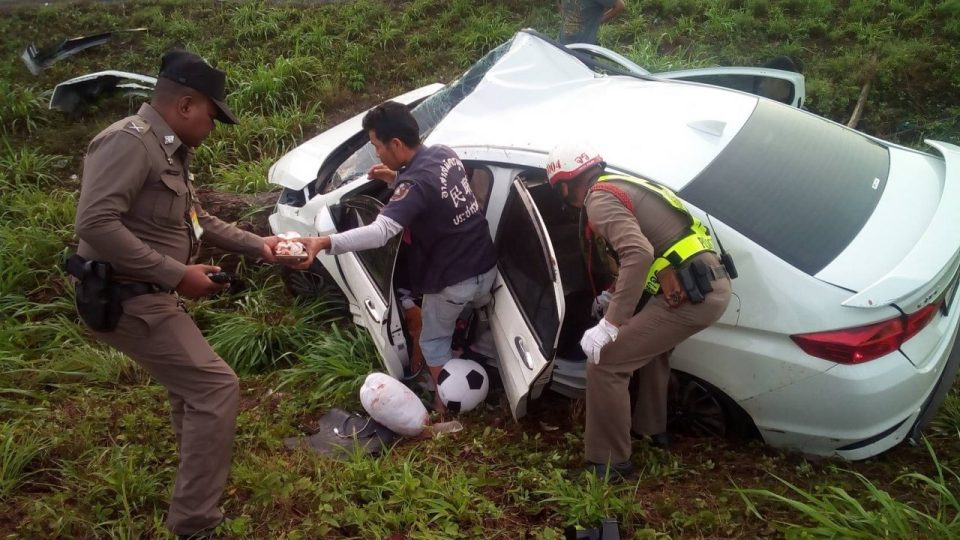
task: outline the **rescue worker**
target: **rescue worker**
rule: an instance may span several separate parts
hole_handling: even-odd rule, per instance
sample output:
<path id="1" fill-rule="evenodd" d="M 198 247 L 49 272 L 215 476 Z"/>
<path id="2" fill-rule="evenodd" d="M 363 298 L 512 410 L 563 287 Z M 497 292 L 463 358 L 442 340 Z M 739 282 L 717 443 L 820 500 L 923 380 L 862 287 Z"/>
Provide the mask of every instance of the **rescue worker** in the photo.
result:
<path id="1" fill-rule="evenodd" d="M 625 9 L 624 0 L 560 0 L 561 29 L 559 41 L 563 44 L 579 43 L 596 44 L 600 25 L 609 22 L 621 14 Z"/>
<path id="2" fill-rule="evenodd" d="M 580 343 L 587 357 L 585 455 L 588 469 L 599 476 L 622 477 L 631 474 L 631 428 L 635 434 L 653 435 L 666 433 L 666 394 L 670 371 L 669 354 L 679 343 L 715 322 L 724 312 L 732 294 L 726 270 L 714 251 L 711 236 L 670 190 L 642 178 L 606 173 L 602 156 L 587 143 L 567 143 L 560 144 L 550 152 L 546 169 L 549 181 L 569 205 L 585 210 L 587 245 L 604 245 L 618 259 L 619 269 L 608 305 L 598 324 L 584 333 Z M 638 372 L 640 387 L 632 415 L 628 385 L 633 372 Z M 637 311 L 645 291 L 653 296 Z M 687 277 L 693 280 L 686 287 L 679 282 Z"/>
<path id="3" fill-rule="evenodd" d="M 487 303 L 496 273 L 496 253 L 485 216 L 470 186 L 465 168 L 454 151 L 442 145 L 425 146 L 421 144 L 418 124 L 406 105 L 388 101 L 370 110 L 363 119 L 362 125 L 382 162 L 369 169 L 368 177 L 394 185 L 394 193 L 374 223 L 334 235 L 297 239 L 307 246 L 308 259 L 298 267 L 306 270 L 320 249 L 335 254 L 381 247 L 391 238 L 403 232 L 403 241 L 409 245 L 409 274 L 414 293 L 422 293 L 420 348 L 435 385 L 445 362 L 451 358 L 451 345 L 457 319 L 468 303 L 478 307 Z M 441 413 L 446 409 L 436 392 L 433 407 Z"/>
<path id="4" fill-rule="evenodd" d="M 229 285 L 212 282 L 208 274 L 220 271 L 218 267 L 194 263 L 202 239 L 220 248 L 271 261 L 277 237 L 264 238 L 241 230 L 206 213 L 198 202 L 189 168 L 195 150 L 219 122 L 236 125 L 237 119 L 225 104 L 225 74 L 188 51 L 171 51 L 164 55 L 151 103 L 142 105 L 136 114 L 110 125 L 91 140 L 84 161 L 76 221 L 79 250 L 67 266 L 78 279 L 78 311 L 97 339 L 128 355 L 166 388 L 180 460 L 166 523 L 172 532 L 182 537 L 204 538 L 211 536 L 224 517 L 217 505 L 229 473 L 239 395 L 238 377 L 209 345 L 177 296 L 197 298 L 217 293 Z"/>

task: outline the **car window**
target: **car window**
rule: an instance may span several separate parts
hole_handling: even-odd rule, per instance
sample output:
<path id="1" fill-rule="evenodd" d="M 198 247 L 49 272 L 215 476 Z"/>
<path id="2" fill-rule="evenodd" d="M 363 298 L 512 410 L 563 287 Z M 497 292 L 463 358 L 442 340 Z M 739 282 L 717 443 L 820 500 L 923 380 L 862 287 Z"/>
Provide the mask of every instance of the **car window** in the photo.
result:
<path id="1" fill-rule="evenodd" d="M 815 275 L 839 255 L 860 231 L 873 212 L 885 188 L 889 171 L 889 154 L 886 147 L 859 133 L 810 114 L 760 99 L 757 107 L 744 126 L 716 159 L 679 193 L 682 198 L 729 225 L 775 255 L 808 274 Z"/>
<path id="2" fill-rule="evenodd" d="M 737 74 L 705 74 L 707 75 L 683 76 L 681 80 L 708 84 L 733 89 L 765 97 L 787 104 L 793 104 L 795 90 L 793 84 L 788 80 L 765 76 Z"/>
<path id="3" fill-rule="evenodd" d="M 355 254 L 371 280 L 385 300 L 390 298 L 390 288 L 394 266 L 402 235 L 397 235 L 388 241 L 386 245 L 380 248 L 356 251 Z M 379 200 L 369 196 L 362 195 L 342 201 L 340 213 L 342 217 L 337 224 L 337 231 L 341 232 L 372 223 L 378 216 L 383 205 Z"/>
<path id="4" fill-rule="evenodd" d="M 420 128 L 421 137 L 425 139 L 437 124 L 458 104 L 466 97 L 475 90 L 479 83 L 489 70 L 512 46 L 512 39 L 489 51 L 484 57 L 474 64 L 458 79 L 441 90 L 429 97 L 412 109 L 412 113 L 416 119 Z"/>
<path id="5" fill-rule="evenodd" d="M 489 52 L 458 79 L 446 87 L 419 103 L 411 111 L 418 123 L 422 139 L 425 139 L 442 118 L 476 88 L 477 85 L 493 64 L 509 50 L 512 39 Z M 379 162 L 374 147 L 369 141 L 365 133 L 358 133 L 334 152 L 328 162 L 337 164 L 331 175 L 332 167 L 325 164 L 317 175 L 316 190 L 322 193 L 328 193 L 366 173 L 371 166 Z"/>
<path id="6" fill-rule="evenodd" d="M 487 167 L 465 163 L 465 167 L 469 180 L 469 184 L 481 209 L 485 215 L 489 197 L 492 191 L 493 181 L 493 174 Z"/>
<path id="7" fill-rule="evenodd" d="M 380 162 L 375 149 L 371 143 L 368 141 L 357 150 L 348 156 L 335 170 L 330 180 L 326 185 L 323 192 L 327 193 L 357 178 L 366 174 L 372 166 Z M 362 140 L 367 140 L 366 134 Z"/>
<path id="8" fill-rule="evenodd" d="M 496 241 L 500 271 L 507 286 L 520 307 L 522 314 L 533 331 L 542 353 L 548 358 L 553 356 L 553 348 L 560 324 L 553 282 L 554 277 L 532 217 L 513 187 L 511 191 L 502 214 Z"/>

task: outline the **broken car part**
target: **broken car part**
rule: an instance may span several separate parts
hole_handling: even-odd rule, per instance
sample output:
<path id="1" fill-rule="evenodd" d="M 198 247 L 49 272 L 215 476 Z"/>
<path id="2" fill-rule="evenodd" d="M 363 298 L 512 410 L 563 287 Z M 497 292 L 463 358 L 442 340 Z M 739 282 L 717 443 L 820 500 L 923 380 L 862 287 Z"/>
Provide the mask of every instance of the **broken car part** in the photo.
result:
<path id="1" fill-rule="evenodd" d="M 155 77 L 133 73 L 111 70 L 88 74 L 61 82 L 55 88 L 49 104 L 49 109 L 57 109 L 67 112 L 75 112 L 81 110 L 94 101 L 102 94 L 120 92 L 124 95 L 132 95 L 150 97 L 156 83 Z"/>
<path id="2" fill-rule="evenodd" d="M 37 48 L 35 44 L 31 43 L 26 47 L 21 55 L 22 60 L 33 75 L 37 75 L 52 64 L 58 61 L 78 53 L 86 49 L 103 44 L 114 34 L 120 32 L 138 32 L 147 31 L 145 27 L 100 33 L 88 36 L 65 39 L 57 46 L 41 50 Z"/>

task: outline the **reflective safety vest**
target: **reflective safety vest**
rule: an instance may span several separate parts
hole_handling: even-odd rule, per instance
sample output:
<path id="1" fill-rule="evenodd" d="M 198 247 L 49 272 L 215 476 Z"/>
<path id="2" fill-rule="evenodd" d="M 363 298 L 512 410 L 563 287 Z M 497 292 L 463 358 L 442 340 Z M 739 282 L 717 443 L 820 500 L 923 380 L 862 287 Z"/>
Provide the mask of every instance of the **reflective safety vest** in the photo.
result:
<path id="1" fill-rule="evenodd" d="M 693 256 L 706 251 L 714 251 L 714 243 L 706 227 L 686 209 L 683 203 L 672 190 L 642 178 L 612 174 L 607 174 L 599 177 L 590 191 L 605 191 L 614 195 L 630 212 L 635 213 L 633 202 L 625 192 L 613 185 L 610 181 L 621 181 L 630 183 L 658 196 L 678 212 L 685 216 L 689 223 L 686 233 L 671 245 L 658 257 L 652 263 L 646 278 L 645 291 L 651 294 L 657 294 L 661 288 L 656 274 L 668 266 L 678 267 Z M 588 225 L 587 236 L 593 235 Z M 588 261 L 592 257 L 588 253 Z"/>

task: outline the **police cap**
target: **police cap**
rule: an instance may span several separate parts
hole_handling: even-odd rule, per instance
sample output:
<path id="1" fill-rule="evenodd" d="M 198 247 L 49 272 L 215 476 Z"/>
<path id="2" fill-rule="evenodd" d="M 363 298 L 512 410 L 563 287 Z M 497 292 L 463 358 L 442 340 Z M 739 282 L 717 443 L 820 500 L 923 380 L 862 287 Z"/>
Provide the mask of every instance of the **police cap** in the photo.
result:
<path id="1" fill-rule="evenodd" d="M 162 57 L 159 77 L 167 79 L 201 92 L 213 101 L 219 111 L 216 119 L 223 123 L 237 124 L 238 120 L 225 103 L 226 94 L 225 89 L 226 76 L 224 72 L 212 67 L 197 55 L 183 50 L 173 50 L 168 52 Z"/>

